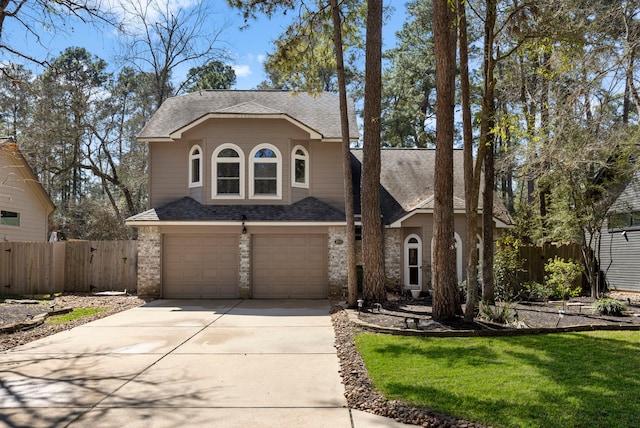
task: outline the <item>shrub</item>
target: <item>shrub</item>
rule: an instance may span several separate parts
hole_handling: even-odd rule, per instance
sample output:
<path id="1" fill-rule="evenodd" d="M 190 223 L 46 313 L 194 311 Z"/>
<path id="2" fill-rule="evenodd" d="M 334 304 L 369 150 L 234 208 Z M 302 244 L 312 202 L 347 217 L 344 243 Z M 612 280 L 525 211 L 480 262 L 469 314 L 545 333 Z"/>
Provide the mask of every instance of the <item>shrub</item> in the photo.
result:
<path id="1" fill-rule="evenodd" d="M 552 288 L 546 283 L 539 283 L 534 281 L 530 281 L 522 284 L 522 286 L 526 293 L 527 293 L 530 300 L 538 300 L 547 301 L 553 293 Z"/>
<path id="2" fill-rule="evenodd" d="M 498 304 L 494 305 L 490 305 L 483 301 L 480 304 L 480 314 L 483 318 L 496 323 L 505 324 L 512 323 L 515 319 L 515 315 L 510 305 L 506 303 Z"/>
<path id="3" fill-rule="evenodd" d="M 597 300 L 594 304 L 594 312 L 603 315 L 619 316 L 623 316 L 623 313 L 626 309 L 626 305 L 618 300 L 610 298 L 602 298 L 604 299 Z"/>
<path id="4" fill-rule="evenodd" d="M 519 255 L 519 249 L 521 242 L 516 238 L 509 236 L 504 236 L 497 244 L 497 248 L 494 255 L 494 268 L 495 296 L 496 300 L 503 301 L 511 301 L 515 299 L 519 292 L 518 274 L 523 271 L 524 264 Z"/>
<path id="5" fill-rule="evenodd" d="M 582 274 L 584 270 L 584 265 L 571 260 L 567 261 L 557 256 L 553 259 L 548 261 L 545 265 L 545 271 L 547 274 L 545 277 L 545 283 L 551 290 L 550 298 L 566 300 L 570 297 L 577 296 L 581 293 L 582 289 L 580 285 L 573 284 Z"/>

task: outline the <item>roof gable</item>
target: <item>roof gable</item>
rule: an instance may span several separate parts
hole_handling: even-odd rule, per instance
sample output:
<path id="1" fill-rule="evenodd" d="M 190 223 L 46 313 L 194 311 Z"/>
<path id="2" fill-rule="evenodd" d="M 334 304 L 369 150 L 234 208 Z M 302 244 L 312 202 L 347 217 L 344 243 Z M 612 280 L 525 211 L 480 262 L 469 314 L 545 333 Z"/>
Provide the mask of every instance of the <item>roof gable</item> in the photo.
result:
<path id="1" fill-rule="evenodd" d="M 386 223 L 390 224 L 418 210 L 433 210 L 434 206 L 435 160 L 435 150 L 425 149 L 406 149 L 390 148 L 381 150 L 381 210 Z M 462 150 L 454 150 L 454 184 L 453 197 L 455 210 L 465 210 L 463 155 Z M 354 201 L 356 212 L 360 213 L 360 174 L 363 151 L 355 148 L 352 152 L 352 163 L 354 186 Z M 503 204 L 496 195 L 494 199 L 494 216 L 505 224 L 512 224 L 512 220 Z M 482 207 L 482 192 L 480 192 L 479 206 Z"/>
<path id="2" fill-rule="evenodd" d="M 33 193 L 46 210 L 47 215 L 55 210 L 55 206 L 50 197 L 40 182 L 16 143 L 10 138 L 0 139 L 0 156 L 3 156 L 8 162 L 14 166 L 8 174 L 3 174 L 0 177 L 0 186 L 4 180 L 9 180 L 11 175 L 15 175 L 17 179 L 23 180 L 33 192 Z"/>
<path id="3" fill-rule="evenodd" d="M 151 118 L 138 136 L 139 141 L 169 141 L 179 137 L 183 129 L 195 126 L 210 118 L 239 117 L 246 115 L 251 117 L 286 118 L 312 133 L 317 133 L 310 138 L 331 139 L 341 139 L 339 96 L 328 93 L 313 94 L 282 91 L 257 91 L 213 90 L 196 92 L 167 99 Z M 353 101 L 349 102 L 350 138 L 355 141 L 359 137 Z"/>
<path id="4" fill-rule="evenodd" d="M 634 211 L 640 209 L 640 171 L 633 176 L 615 199 L 607 212 L 623 212 Z"/>

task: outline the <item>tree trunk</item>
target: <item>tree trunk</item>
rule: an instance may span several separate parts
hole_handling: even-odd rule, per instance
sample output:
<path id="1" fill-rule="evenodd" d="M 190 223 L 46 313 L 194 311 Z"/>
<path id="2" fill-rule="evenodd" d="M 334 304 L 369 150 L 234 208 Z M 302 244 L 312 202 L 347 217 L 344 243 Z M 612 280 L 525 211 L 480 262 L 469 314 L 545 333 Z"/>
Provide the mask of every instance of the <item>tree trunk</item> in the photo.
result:
<path id="1" fill-rule="evenodd" d="M 482 290 L 483 294 L 483 300 L 490 304 L 494 304 L 495 300 L 494 280 L 493 276 L 494 242 L 493 200 L 494 198 L 494 163 L 493 138 L 489 138 L 487 143 L 489 146 L 485 153 L 484 189 L 483 198 L 483 286 Z"/>
<path id="2" fill-rule="evenodd" d="M 380 177 L 381 161 L 380 157 L 381 77 L 382 25 L 382 0 L 368 0 L 366 35 L 365 85 L 364 106 L 364 140 L 362 170 L 362 211 L 362 231 L 363 235 L 362 252 L 364 269 L 363 288 L 364 300 L 382 302 L 386 300 L 386 293 L 384 281 L 384 266 L 382 224 L 380 201 Z"/>
<path id="3" fill-rule="evenodd" d="M 436 155 L 434 195 L 435 197 L 434 212 L 433 287 L 433 319 L 450 319 L 462 313 L 456 275 L 456 256 L 454 232 L 453 201 L 453 154 L 456 48 L 455 11 L 451 7 L 448 0 L 434 0 L 434 42 L 436 58 Z"/>
<path id="4" fill-rule="evenodd" d="M 349 122 L 346 91 L 346 81 L 344 67 L 340 10 L 336 0 L 331 0 L 334 40 L 334 47 L 336 56 L 337 74 L 339 90 L 341 123 L 342 146 L 344 183 L 347 245 L 347 287 L 348 293 L 347 298 L 347 302 L 350 307 L 355 307 L 357 300 L 357 273 L 356 262 L 354 210 L 353 187 L 349 131 Z"/>
<path id="5" fill-rule="evenodd" d="M 465 197 L 466 229 L 466 252 L 467 256 L 466 277 L 466 293 L 467 291 L 464 320 L 469 322 L 473 321 L 477 298 L 478 276 L 477 229 L 477 209 L 478 203 L 477 194 L 474 190 L 474 173 L 472 125 L 470 103 L 470 92 L 468 58 L 468 45 L 466 13 L 464 0 L 457 0 L 459 32 L 460 68 L 460 80 L 463 126 L 463 139 L 464 143 L 463 150 Z"/>
<path id="6" fill-rule="evenodd" d="M 484 89 L 481 119 L 481 140 L 480 145 L 485 148 L 484 155 L 484 182 L 483 205 L 483 271 L 482 298 L 492 305 L 495 299 L 494 292 L 493 269 L 494 242 L 493 233 L 494 229 L 493 214 L 494 166 L 494 137 L 493 132 L 495 116 L 494 90 L 495 84 L 494 72 L 496 61 L 493 54 L 494 50 L 494 30 L 496 19 L 497 0 L 488 0 L 486 6 L 486 14 L 484 30 L 484 52 L 483 67 Z"/>

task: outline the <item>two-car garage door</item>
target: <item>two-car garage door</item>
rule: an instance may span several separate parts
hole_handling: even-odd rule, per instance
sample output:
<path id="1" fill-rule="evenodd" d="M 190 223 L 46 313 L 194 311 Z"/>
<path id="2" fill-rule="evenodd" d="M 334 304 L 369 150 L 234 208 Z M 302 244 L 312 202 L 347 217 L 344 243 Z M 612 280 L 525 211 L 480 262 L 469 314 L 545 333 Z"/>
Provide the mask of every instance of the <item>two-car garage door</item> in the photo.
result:
<path id="1" fill-rule="evenodd" d="M 251 293 L 253 298 L 324 298 L 328 296 L 327 275 L 327 238 L 325 234 L 267 235 L 256 234 L 251 237 Z M 166 234 L 163 240 L 163 298 L 236 298 L 240 297 L 239 280 L 239 237 L 235 235 L 180 235 Z"/>

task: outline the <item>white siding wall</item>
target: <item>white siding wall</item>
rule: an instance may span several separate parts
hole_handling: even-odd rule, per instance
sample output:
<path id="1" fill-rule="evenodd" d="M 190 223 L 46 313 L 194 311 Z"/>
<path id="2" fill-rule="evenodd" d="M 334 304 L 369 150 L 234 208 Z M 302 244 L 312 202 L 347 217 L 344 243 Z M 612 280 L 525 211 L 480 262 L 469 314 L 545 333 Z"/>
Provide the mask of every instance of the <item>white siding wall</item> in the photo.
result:
<path id="1" fill-rule="evenodd" d="M 25 175 L 24 166 L 14 164 L 0 149 L 0 210 L 20 213 L 20 226 L 0 225 L 0 240 L 9 241 L 43 241 L 47 240 L 48 225 L 47 210 L 39 198 L 34 187 L 38 185 Z"/>

